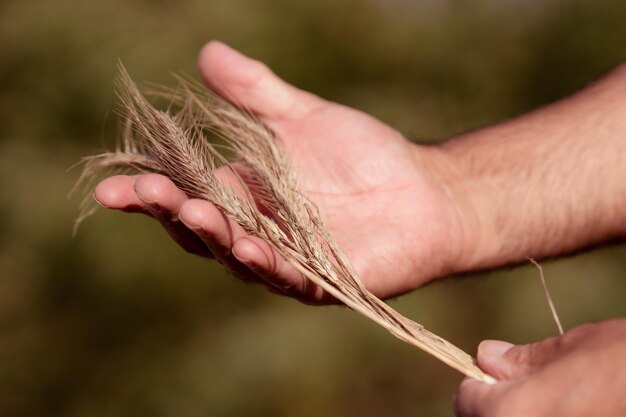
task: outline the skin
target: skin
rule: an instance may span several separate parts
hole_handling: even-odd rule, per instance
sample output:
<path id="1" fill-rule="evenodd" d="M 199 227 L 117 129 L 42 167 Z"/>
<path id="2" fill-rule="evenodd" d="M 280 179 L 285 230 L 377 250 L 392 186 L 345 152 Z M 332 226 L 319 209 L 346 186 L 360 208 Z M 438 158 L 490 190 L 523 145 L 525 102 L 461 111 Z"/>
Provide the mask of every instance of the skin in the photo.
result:
<path id="1" fill-rule="evenodd" d="M 467 379 L 462 382 L 454 401 L 455 410 L 457 417 L 521 417 L 525 416 L 542 417 L 562 416 L 575 417 L 601 416 L 606 417 L 624 416 L 626 411 L 626 373 L 623 366 L 626 360 L 626 319 L 622 318 L 594 324 L 586 324 L 572 329 L 559 337 L 554 337 L 529 345 L 514 346 L 504 342 L 492 341 L 482 341 L 478 351 L 478 363 L 485 370 L 502 381 L 493 386 Z"/>
<path id="2" fill-rule="evenodd" d="M 626 66 L 620 67 L 583 91 L 550 106 L 509 121 L 432 146 L 412 144 L 398 132 L 361 112 L 330 102 L 286 84 L 261 63 L 250 59 L 218 42 L 210 42 L 200 52 L 199 67 L 203 80 L 223 97 L 250 110 L 275 132 L 280 145 L 287 155 L 305 193 L 318 205 L 328 229 L 352 262 L 366 286 L 380 298 L 401 294 L 442 276 L 523 262 L 528 257 L 541 258 L 565 254 L 626 236 L 626 140 L 618 133 L 626 131 Z M 624 322 L 592 324 L 537 345 L 512 348 L 502 356 L 503 342 L 482 342 L 478 357 L 480 366 L 503 381 L 491 387 L 471 380 L 461 384 L 455 404 L 458 416 L 586 415 L 601 402 L 604 416 L 625 415 L 626 407 L 620 395 L 605 388 L 612 385 L 623 392 L 626 372 L 614 365 L 624 360 Z M 332 298 L 306 280 L 262 241 L 246 234 L 207 201 L 189 199 L 163 175 L 112 176 L 98 185 L 93 196 L 103 207 L 152 215 L 186 251 L 220 261 L 244 280 L 261 283 L 273 291 L 315 304 L 332 302 Z M 559 348 L 534 348 L 543 344 Z M 534 354 L 515 353 L 529 350 Z"/>
<path id="3" fill-rule="evenodd" d="M 453 259 L 460 253 L 459 216 L 442 184 L 432 174 L 430 154 L 435 152 L 409 143 L 400 133 L 363 113 L 325 100 L 291 86 L 278 78 L 263 64 L 249 59 L 220 43 L 212 42 L 202 50 L 199 60 L 200 73 L 206 82 L 221 95 L 253 112 L 276 133 L 306 194 L 316 202 L 331 233 L 348 256 L 367 287 L 383 298 L 409 291 L 435 278 L 452 272 Z M 143 212 L 154 216 L 186 250 L 217 259 L 246 280 L 255 281 L 311 303 L 327 303 L 330 299 L 319 289 L 307 287 L 305 279 L 260 240 L 245 234 L 240 227 L 223 216 L 208 202 L 189 199 L 166 178 L 158 175 L 110 177 L 97 186 L 94 196 L 99 203 L 108 208 Z M 381 213 L 386 213 L 381 226 Z"/>

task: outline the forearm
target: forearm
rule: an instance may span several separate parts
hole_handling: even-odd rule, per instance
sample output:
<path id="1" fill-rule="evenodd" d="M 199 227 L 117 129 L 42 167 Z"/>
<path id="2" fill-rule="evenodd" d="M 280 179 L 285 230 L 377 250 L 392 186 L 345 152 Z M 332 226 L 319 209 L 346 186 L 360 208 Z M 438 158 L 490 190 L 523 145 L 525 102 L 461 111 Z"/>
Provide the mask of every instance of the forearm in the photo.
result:
<path id="1" fill-rule="evenodd" d="M 464 254 L 459 260 L 459 271 L 493 267 L 522 260 L 526 257 L 544 257 L 562 254 L 609 240 L 626 236 L 626 66 L 622 66 L 586 89 L 566 99 L 518 118 L 450 140 L 438 148 L 447 161 L 448 192 L 459 208 L 462 221 Z"/>

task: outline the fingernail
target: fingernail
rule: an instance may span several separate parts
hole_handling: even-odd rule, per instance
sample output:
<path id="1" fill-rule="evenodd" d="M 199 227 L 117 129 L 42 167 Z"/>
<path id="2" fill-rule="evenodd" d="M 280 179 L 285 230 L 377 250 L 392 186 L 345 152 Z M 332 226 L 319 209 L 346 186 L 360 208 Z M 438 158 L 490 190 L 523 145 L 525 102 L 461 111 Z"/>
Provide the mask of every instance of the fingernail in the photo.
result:
<path id="1" fill-rule="evenodd" d="M 96 203 L 103 207 L 106 207 L 97 197 L 95 192 L 92 193 L 92 198 L 94 199 Z"/>
<path id="2" fill-rule="evenodd" d="M 249 268 L 254 269 L 254 265 L 252 264 L 247 264 L 250 260 L 248 257 L 243 254 L 241 254 L 237 247 L 238 246 L 233 245 L 232 252 L 232 254 L 238 261 L 247 265 Z"/>
<path id="3" fill-rule="evenodd" d="M 509 350 L 515 345 L 504 341 L 494 340 L 484 340 L 478 347 L 478 356 L 501 357 Z"/>
<path id="4" fill-rule="evenodd" d="M 232 252 L 236 259 L 245 264 L 250 268 L 256 271 L 259 271 L 258 267 L 258 263 L 252 262 L 255 257 L 253 252 L 259 252 L 264 255 L 263 251 L 255 241 L 247 237 L 243 237 L 234 242 L 232 248 Z M 246 242 L 248 245 L 242 245 L 242 242 Z M 255 248 L 253 249 L 249 246 L 251 245 Z"/>

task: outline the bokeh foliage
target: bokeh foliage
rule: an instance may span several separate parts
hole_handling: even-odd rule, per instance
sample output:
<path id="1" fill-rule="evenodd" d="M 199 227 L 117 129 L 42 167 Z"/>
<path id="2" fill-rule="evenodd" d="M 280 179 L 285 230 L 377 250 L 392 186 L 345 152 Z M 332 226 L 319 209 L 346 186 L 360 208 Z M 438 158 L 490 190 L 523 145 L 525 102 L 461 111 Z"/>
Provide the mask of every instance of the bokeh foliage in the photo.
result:
<path id="1" fill-rule="evenodd" d="M 135 79 L 169 83 L 172 69 L 195 73 L 195 55 L 205 41 L 218 38 L 263 61 L 290 82 L 325 97 L 369 112 L 417 140 L 438 140 L 524 112 L 577 90 L 626 57 L 626 4 L 621 0 L 481 1 L 339 0 L 107 0 L 2 0 L 0 6 L 0 415 L 6 416 L 351 416 L 451 416 L 450 400 L 461 376 L 340 307 L 315 308 L 277 297 L 226 276 L 219 265 L 182 253 L 149 218 L 101 211 L 86 222 L 75 240 L 70 236 L 79 201 L 65 199 L 79 172 L 65 170 L 80 158 L 113 143 L 116 133 L 114 79 L 117 60 L 121 58 Z M 518 343 L 535 340 L 555 333 L 534 267 L 525 267 L 437 283 L 392 302 L 395 307 L 471 352 L 483 338 L 504 338 Z M 544 264 L 556 303 L 566 326 L 625 314 L 626 253 L 623 247 L 615 246 Z"/>

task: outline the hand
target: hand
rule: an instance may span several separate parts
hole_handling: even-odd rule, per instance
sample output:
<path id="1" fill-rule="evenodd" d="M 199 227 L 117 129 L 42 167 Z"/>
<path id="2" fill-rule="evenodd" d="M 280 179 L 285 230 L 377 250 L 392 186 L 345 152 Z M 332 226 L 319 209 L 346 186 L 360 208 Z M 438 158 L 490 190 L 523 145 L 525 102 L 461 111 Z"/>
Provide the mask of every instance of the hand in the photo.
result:
<path id="1" fill-rule="evenodd" d="M 409 142 L 398 132 L 363 113 L 325 100 L 289 85 L 277 77 L 264 65 L 245 57 L 221 43 L 211 42 L 202 50 L 199 60 L 200 71 L 207 84 L 225 98 L 250 110 L 275 132 L 281 147 L 288 157 L 304 192 L 318 205 L 328 229 L 354 265 L 366 287 L 379 296 L 385 297 L 411 290 L 438 276 L 451 272 L 453 261 L 461 250 L 458 213 L 439 181 L 445 170 L 437 168 L 441 159 L 436 148 L 420 147 Z M 100 204 L 111 209 L 146 213 L 156 218 L 176 241 L 189 252 L 215 258 L 244 279 L 263 283 L 274 290 L 313 303 L 330 301 L 330 296 L 309 282 L 258 238 L 250 236 L 206 201 L 189 199 L 165 177 L 153 174 L 110 177 L 99 184 L 94 195 Z"/>
<path id="2" fill-rule="evenodd" d="M 505 342 L 485 341 L 478 348 L 478 363 L 486 371 L 502 381 L 493 386 L 467 379 L 460 386 L 455 401 L 455 409 L 457 417 L 520 417 L 524 416 L 543 417 L 586 417 L 591 416 L 614 417 L 626 415 L 626 367 L 626 318 L 593 324 L 582 325 L 567 332 L 562 336 L 550 338 L 535 344 L 514 347 Z"/>

